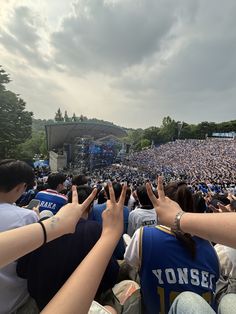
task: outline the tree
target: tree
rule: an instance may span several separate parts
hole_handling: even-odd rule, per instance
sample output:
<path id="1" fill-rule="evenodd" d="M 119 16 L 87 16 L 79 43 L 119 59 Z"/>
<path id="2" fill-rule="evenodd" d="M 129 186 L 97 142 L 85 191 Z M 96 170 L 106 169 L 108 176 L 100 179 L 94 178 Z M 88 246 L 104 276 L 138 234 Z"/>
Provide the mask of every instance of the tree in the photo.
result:
<path id="1" fill-rule="evenodd" d="M 32 117 L 33 113 L 25 110 L 26 103 L 16 94 L 6 89 L 5 85 L 9 83 L 10 81 L 8 74 L 0 67 L 0 158 L 8 158 L 15 157 L 16 149 L 17 145 L 24 142 L 28 138 L 31 136 Z"/>
<path id="2" fill-rule="evenodd" d="M 56 113 L 55 118 L 56 123 L 57 122 L 61 122 L 65 120 L 64 119 L 61 112 L 60 107 Z"/>
<path id="3" fill-rule="evenodd" d="M 64 119 L 65 122 L 69 122 L 70 120 L 69 116 L 68 118 L 67 110 L 65 110 Z"/>
<path id="4" fill-rule="evenodd" d="M 84 118 L 82 114 L 81 114 L 79 118 L 79 121 L 82 122 L 84 121 Z"/>
<path id="5" fill-rule="evenodd" d="M 161 129 L 160 131 L 162 136 L 165 141 L 172 141 L 177 138 L 178 138 L 178 125 L 176 121 L 172 119 L 168 116 L 163 118 Z"/>
<path id="6" fill-rule="evenodd" d="M 151 143 L 149 139 L 144 138 L 142 139 L 141 140 L 140 144 L 142 149 L 145 148 L 152 146 L 151 145 Z"/>
<path id="7" fill-rule="evenodd" d="M 46 137 L 45 131 L 41 131 L 37 132 L 33 132 L 31 138 L 27 140 L 23 143 L 19 145 L 18 144 L 16 156 L 18 159 L 27 160 L 32 160 L 33 158 L 36 154 L 42 156 L 43 159 L 47 158 L 47 154 Z"/>
<path id="8" fill-rule="evenodd" d="M 143 137 L 145 139 L 147 139 L 151 142 L 149 143 L 159 144 L 163 142 L 163 138 L 160 132 L 160 128 L 152 126 L 153 127 L 150 127 L 144 130 Z"/>
<path id="9" fill-rule="evenodd" d="M 77 120 L 77 118 L 75 114 L 76 113 L 73 113 L 72 120 L 74 122 L 78 121 Z"/>

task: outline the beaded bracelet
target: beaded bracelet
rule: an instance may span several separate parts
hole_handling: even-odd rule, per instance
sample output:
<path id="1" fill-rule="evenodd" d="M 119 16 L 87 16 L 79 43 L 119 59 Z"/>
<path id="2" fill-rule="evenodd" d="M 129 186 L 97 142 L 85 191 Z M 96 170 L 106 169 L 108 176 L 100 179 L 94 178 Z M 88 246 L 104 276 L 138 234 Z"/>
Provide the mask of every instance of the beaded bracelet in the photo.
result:
<path id="1" fill-rule="evenodd" d="M 185 212 L 181 210 L 182 211 L 180 211 L 176 214 L 174 222 L 174 226 L 173 231 L 181 233 L 183 233 L 182 229 L 181 231 L 180 223 L 181 217 L 187 212 Z"/>

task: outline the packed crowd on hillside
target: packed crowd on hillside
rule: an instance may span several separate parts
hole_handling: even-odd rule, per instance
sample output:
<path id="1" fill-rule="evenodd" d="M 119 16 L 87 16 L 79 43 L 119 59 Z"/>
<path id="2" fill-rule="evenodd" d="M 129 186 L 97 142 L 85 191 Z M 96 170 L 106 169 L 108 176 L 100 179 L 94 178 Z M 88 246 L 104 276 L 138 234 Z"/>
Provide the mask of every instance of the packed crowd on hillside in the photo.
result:
<path id="1" fill-rule="evenodd" d="M 216 313 L 218 308 L 219 313 L 234 313 L 236 301 L 236 236 L 229 230 L 235 230 L 234 220 L 236 207 L 236 165 L 235 160 L 236 152 L 235 141 L 211 140 L 202 140 L 177 141 L 130 155 L 122 165 L 115 165 L 86 174 L 74 175 L 62 173 L 52 173 L 46 168 L 33 169 L 23 162 L 14 160 L 0 160 L 0 243 L 2 250 L 0 261 L 0 313 L 57 313 L 168 313 Z M 3 254 L 5 246 L 10 257 L 8 261 Z M 11 242 L 11 232 L 20 232 Z M 160 177 L 157 187 L 156 174 L 163 176 L 165 183 Z M 228 227 L 227 232 L 222 232 L 221 223 Z M 186 223 L 193 217 L 193 228 Z"/>
<path id="2" fill-rule="evenodd" d="M 235 163 L 236 149 L 235 140 L 208 139 L 208 140 L 178 140 L 156 147 L 131 154 L 125 160 L 122 165 L 113 165 L 108 168 L 93 172 L 94 182 L 98 180 L 103 181 L 109 179 L 117 178 L 122 182 L 127 182 L 134 186 L 145 183 L 148 179 L 155 185 L 156 175 L 164 175 L 166 182 L 184 180 L 194 191 L 223 193 L 229 191 L 234 192 L 236 177 L 236 163 Z"/>
<path id="3" fill-rule="evenodd" d="M 234 140 L 209 139 L 207 140 L 178 140 L 166 144 L 131 155 L 126 163 L 127 165 L 141 169 L 150 174 L 156 173 L 163 174 L 172 180 L 185 179 L 190 184 L 197 182 L 203 182 L 227 184 L 235 181 L 236 175 L 235 159 L 236 153 L 236 146 Z"/>

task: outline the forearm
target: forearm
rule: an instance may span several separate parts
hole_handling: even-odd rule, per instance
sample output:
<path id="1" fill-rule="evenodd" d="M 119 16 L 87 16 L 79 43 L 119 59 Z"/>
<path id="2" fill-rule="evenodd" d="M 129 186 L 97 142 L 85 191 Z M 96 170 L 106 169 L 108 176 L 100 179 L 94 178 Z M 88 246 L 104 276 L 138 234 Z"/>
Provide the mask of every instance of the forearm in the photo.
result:
<path id="1" fill-rule="evenodd" d="M 93 300 L 104 273 L 118 240 L 108 235 L 102 235 L 101 237 L 94 247 L 81 263 L 64 285 L 46 307 L 42 313 L 68 313 L 87 314 L 90 306 Z"/>
<path id="2" fill-rule="evenodd" d="M 182 216 L 181 221 L 181 228 L 184 232 L 192 234 L 203 238 L 216 243 L 220 243 L 228 246 L 236 248 L 236 213 L 230 213 L 208 214 L 201 214 L 187 213 Z"/>
<path id="3" fill-rule="evenodd" d="M 42 227 L 39 223 L 35 223 L 18 228 L 0 233 L 0 245 L 1 249 L 0 258 L 0 267 L 3 267 L 11 262 L 28 253 L 36 249 L 42 245 L 44 241 L 44 236 L 43 232 Z M 43 221 L 46 230 L 47 236 L 47 242 L 48 242 L 60 236 L 64 233 L 63 229 L 58 221 L 54 218 Z"/>

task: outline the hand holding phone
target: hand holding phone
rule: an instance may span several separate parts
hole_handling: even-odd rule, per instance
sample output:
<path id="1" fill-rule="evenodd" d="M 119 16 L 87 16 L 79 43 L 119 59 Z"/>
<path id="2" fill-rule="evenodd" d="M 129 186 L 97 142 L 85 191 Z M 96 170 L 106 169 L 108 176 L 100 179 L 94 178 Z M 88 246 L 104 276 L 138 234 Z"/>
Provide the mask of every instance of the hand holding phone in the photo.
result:
<path id="1" fill-rule="evenodd" d="M 38 207 L 40 205 L 40 201 L 36 199 L 32 199 L 26 207 L 28 209 L 33 209 L 34 207 Z"/>

